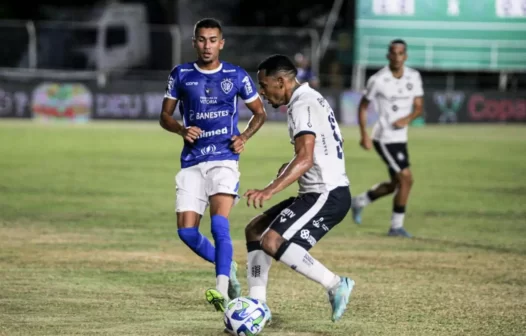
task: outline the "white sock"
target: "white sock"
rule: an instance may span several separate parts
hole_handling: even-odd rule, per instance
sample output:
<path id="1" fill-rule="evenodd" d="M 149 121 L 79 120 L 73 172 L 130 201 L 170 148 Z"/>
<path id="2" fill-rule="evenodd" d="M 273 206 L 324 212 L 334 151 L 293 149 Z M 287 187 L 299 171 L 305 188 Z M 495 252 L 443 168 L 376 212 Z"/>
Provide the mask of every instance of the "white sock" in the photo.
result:
<path id="1" fill-rule="evenodd" d="M 216 279 L 216 288 L 225 298 L 229 298 L 228 297 L 229 277 L 225 275 L 218 275 Z"/>
<path id="2" fill-rule="evenodd" d="M 392 213 L 391 224 L 391 228 L 396 229 L 403 227 L 404 221 L 405 213 L 398 213 L 394 212 Z"/>
<path id="3" fill-rule="evenodd" d="M 340 283 L 340 277 L 336 275 L 325 267 L 325 266 L 311 256 L 305 249 L 298 245 L 291 242 L 290 244 L 281 257 L 280 261 L 306 277 L 322 285 L 328 291 Z"/>
<path id="4" fill-rule="evenodd" d="M 370 204 L 371 202 L 371 201 L 368 195 L 368 191 L 366 191 L 356 197 L 352 198 L 352 205 L 356 207 L 364 207 Z"/>
<path id="5" fill-rule="evenodd" d="M 267 287 L 269 270 L 271 266 L 272 261 L 272 257 L 268 256 L 263 250 L 260 249 L 249 252 L 247 256 L 247 279 L 249 290 L 249 297 L 250 297 L 266 302 L 266 291 Z"/>

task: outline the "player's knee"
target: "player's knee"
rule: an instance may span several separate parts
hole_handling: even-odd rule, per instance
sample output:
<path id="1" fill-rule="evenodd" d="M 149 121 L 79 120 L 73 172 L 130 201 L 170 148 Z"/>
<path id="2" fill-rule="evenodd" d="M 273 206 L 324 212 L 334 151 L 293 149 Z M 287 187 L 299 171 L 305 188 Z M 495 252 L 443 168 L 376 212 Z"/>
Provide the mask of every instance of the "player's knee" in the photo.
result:
<path id="1" fill-rule="evenodd" d="M 273 230 L 268 230 L 261 238 L 261 239 L 260 243 L 262 248 L 267 254 L 271 256 L 276 257 L 280 248 L 283 244 L 287 242 L 284 238 L 275 231 Z"/>
<path id="2" fill-rule="evenodd" d="M 182 228 L 178 229 L 178 235 L 181 240 L 182 241 L 187 245 L 193 247 L 195 247 L 198 243 L 200 238 L 200 234 L 198 230 L 199 229 L 194 227 L 190 227 L 188 228 Z"/>
<path id="3" fill-rule="evenodd" d="M 224 217 L 228 217 L 232 208 L 234 204 L 235 197 L 230 194 L 226 194 L 220 193 L 214 195 L 210 197 L 210 212 L 211 216 L 218 215 Z"/>
<path id="4" fill-rule="evenodd" d="M 260 236 L 261 235 L 257 233 L 257 222 L 254 221 L 258 218 L 256 216 L 250 223 L 246 225 L 245 230 L 245 236 L 247 241 L 258 241 Z"/>
<path id="5" fill-rule="evenodd" d="M 201 216 L 197 213 L 189 211 L 187 212 L 178 212 L 177 215 L 177 223 L 178 229 L 187 228 L 195 228 L 199 227 L 200 221 Z"/>
<path id="6" fill-rule="evenodd" d="M 411 171 L 409 169 L 405 169 L 400 173 L 399 180 L 400 178 L 400 183 L 405 185 L 406 186 L 410 187 L 413 185 L 414 181 Z"/>

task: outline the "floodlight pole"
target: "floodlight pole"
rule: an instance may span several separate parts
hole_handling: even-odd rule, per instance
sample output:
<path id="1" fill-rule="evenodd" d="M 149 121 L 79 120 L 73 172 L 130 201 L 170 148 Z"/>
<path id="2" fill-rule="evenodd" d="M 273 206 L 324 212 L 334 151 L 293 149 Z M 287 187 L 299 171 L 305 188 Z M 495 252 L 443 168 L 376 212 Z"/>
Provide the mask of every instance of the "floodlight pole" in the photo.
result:
<path id="1" fill-rule="evenodd" d="M 332 7 L 330 12 L 321 37 L 319 46 L 317 50 L 317 56 L 318 60 L 322 59 L 327 49 L 330 42 L 334 27 L 338 19 L 338 15 L 340 11 L 343 4 L 343 0 L 335 0 Z"/>

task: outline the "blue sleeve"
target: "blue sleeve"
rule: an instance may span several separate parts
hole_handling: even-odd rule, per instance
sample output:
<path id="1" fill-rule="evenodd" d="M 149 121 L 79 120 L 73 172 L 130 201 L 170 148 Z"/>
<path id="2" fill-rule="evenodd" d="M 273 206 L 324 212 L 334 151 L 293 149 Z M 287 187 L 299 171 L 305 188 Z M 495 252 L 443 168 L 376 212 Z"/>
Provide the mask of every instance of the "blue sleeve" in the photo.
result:
<path id="1" fill-rule="evenodd" d="M 246 102 L 244 103 L 249 103 L 255 101 L 259 96 L 253 81 L 250 77 L 245 70 L 240 68 L 240 71 L 238 71 L 238 78 L 239 90 L 238 95 Z"/>
<path id="2" fill-rule="evenodd" d="M 164 98 L 175 99 L 180 99 L 179 85 L 179 81 L 177 67 L 171 71 L 171 72 L 168 78 L 167 83 L 165 94 Z"/>

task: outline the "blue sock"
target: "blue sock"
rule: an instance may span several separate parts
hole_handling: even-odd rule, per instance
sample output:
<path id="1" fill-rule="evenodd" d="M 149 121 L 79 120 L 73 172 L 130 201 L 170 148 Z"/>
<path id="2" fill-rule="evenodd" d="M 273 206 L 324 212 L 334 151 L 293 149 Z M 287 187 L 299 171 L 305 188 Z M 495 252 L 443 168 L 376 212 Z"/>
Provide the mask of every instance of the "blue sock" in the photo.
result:
<path id="1" fill-rule="evenodd" d="M 229 223 L 228 219 L 222 216 L 218 215 L 211 216 L 211 226 L 212 234 L 214 238 L 216 248 L 215 255 L 216 276 L 223 275 L 229 277 L 231 265 L 233 257 L 233 248 L 229 230 Z"/>
<path id="2" fill-rule="evenodd" d="M 214 247 L 207 237 L 206 237 L 199 232 L 198 228 L 183 228 L 178 230 L 178 234 L 182 241 L 191 249 L 198 255 L 209 262 L 214 263 L 215 259 L 216 252 Z"/>

